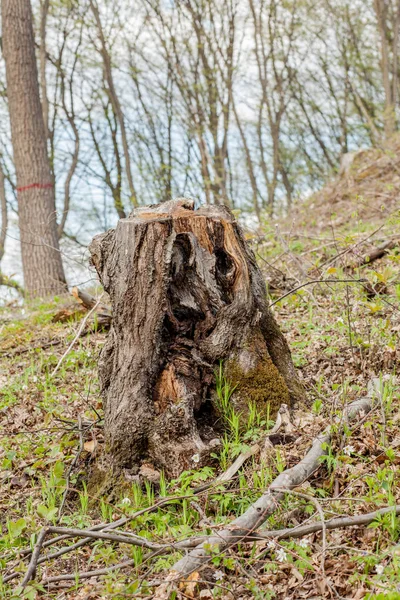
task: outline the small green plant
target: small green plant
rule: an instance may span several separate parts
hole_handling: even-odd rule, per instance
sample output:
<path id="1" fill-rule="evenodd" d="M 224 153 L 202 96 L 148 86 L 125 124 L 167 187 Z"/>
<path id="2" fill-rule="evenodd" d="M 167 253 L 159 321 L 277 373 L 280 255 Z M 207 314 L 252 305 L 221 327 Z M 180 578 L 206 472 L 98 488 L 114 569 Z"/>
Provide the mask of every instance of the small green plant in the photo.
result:
<path id="1" fill-rule="evenodd" d="M 276 448 L 275 457 L 276 466 L 278 473 L 280 473 L 284 471 L 286 463 L 278 447 Z"/>
<path id="2" fill-rule="evenodd" d="M 321 398 L 317 398 L 314 402 L 312 406 L 312 410 L 314 414 L 319 415 L 322 409 L 323 405 L 322 399 Z"/>
<path id="3" fill-rule="evenodd" d="M 171 486 L 179 486 L 178 493 L 179 491 L 183 494 L 186 493 L 189 488 L 194 484 L 198 484 L 205 481 L 213 476 L 214 476 L 214 469 L 207 466 L 195 471 L 186 471 L 182 472 L 178 479 L 172 481 Z"/>
<path id="4" fill-rule="evenodd" d="M 49 480 L 42 476 L 40 479 L 41 481 L 41 488 L 43 503 L 39 504 L 36 509 L 39 516 L 47 521 L 54 522 L 58 511 L 58 504 L 61 499 L 66 482 L 63 476 L 65 467 L 64 463 L 60 461 L 57 461 L 51 470 Z"/>
<path id="5" fill-rule="evenodd" d="M 112 516 L 113 510 L 111 505 L 102 498 L 100 501 L 100 508 L 101 512 L 102 520 L 106 522 L 110 522 L 112 520 Z"/>
<path id="6" fill-rule="evenodd" d="M 320 457 L 321 463 L 325 464 L 327 468 L 329 474 L 332 475 L 336 468 L 338 463 L 338 459 L 330 443 L 323 444 L 323 449 L 327 453 Z"/>
<path id="7" fill-rule="evenodd" d="M 237 386 L 232 386 L 224 374 L 222 361 L 220 361 L 219 368 L 215 373 L 216 383 L 216 404 L 221 417 L 228 428 L 235 426 L 237 417 L 231 399 L 234 392 Z"/>
<path id="8" fill-rule="evenodd" d="M 222 440 L 222 447 L 219 455 L 213 454 L 214 457 L 219 458 L 220 464 L 223 469 L 227 468 L 229 460 L 233 459 L 249 448 L 247 442 L 256 443 L 268 430 L 272 424 L 269 418 L 269 405 L 267 405 L 265 415 L 259 412 L 255 403 L 249 402 L 247 418 L 247 423 L 244 422 L 243 415 L 237 412 L 231 400 L 234 392 L 237 386 L 232 386 L 224 374 L 222 362 L 220 362 L 219 369 L 215 372 L 216 382 L 216 405 L 219 413 L 225 425 L 226 432 Z"/>
<path id="9" fill-rule="evenodd" d="M 83 482 L 83 491 L 79 492 L 80 510 L 82 516 L 86 516 L 88 514 L 89 498 L 87 490 L 87 487 L 85 482 Z"/>
<path id="10" fill-rule="evenodd" d="M 398 540 L 400 532 L 400 520 L 396 516 L 394 509 L 392 512 L 381 515 L 377 515 L 376 519 L 371 523 L 370 522 L 369 528 L 378 528 L 389 533 L 391 539 L 395 542 Z"/>

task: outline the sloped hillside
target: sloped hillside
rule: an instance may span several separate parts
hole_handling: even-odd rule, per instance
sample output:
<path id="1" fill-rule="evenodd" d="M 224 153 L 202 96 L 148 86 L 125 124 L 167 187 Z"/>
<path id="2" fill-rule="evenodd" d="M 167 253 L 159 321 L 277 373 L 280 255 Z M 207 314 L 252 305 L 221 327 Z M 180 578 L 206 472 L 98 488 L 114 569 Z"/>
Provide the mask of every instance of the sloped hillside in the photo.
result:
<path id="1" fill-rule="evenodd" d="M 249 239 L 264 272 L 275 313 L 288 338 L 295 363 L 307 389 L 307 402 L 291 414 L 291 426 L 271 433 L 274 424 L 267 414 L 252 414 L 244 427 L 231 410 L 223 443 L 213 465 L 185 472 L 178 480 L 166 482 L 163 477 L 154 482 L 152 468 L 104 495 L 93 483 L 94 467 L 103 447 L 102 406 L 97 383 L 97 357 L 106 337 L 93 314 L 78 337 L 84 311 L 73 299 L 22 307 L 10 305 L 0 310 L 0 381 L 1 539 L 1 598 L 120 599 L 128 597 L 153 598 L 172 566 L 188 548 L 187 538 L 218 533 L 255 502 L 279 473 L 297 464 L 320 432 L 337 419 L 326 455 L 310 478 L 286 496 L 264 527 L 265 539 L 245 541 L 223 552 L 210 546 L 206 569 L 191 574 L 189 581 L 161 597 L 236 600 L 265 599 L 296 600 L 300 598 L 399 599 L 400 564 L 398 546 L 400 532 L 399 405 L 398 389 L 400 313 L 400 268 L 398 198 L 400 187 L 400 139 L 390 150 L 359 152 L 348 171 L 312 198 L 286 222 L 275 227 L 267 223 L 262 231 Z M 369 380 L 389 375 L 371 412 L 352 425 L 343 421 L 344 406 L 365 394 Z M 54 524 L 76 532 L 57 540 L 49 534 L 32 579 L 21 589 L 33 546 L 41 529 Z M 234 478 L 224 484 L 213 481 L 242 455 L 248 456 Z M 229 381 L 224 380 L 222 365 L 217 377 L 216 402 L 229 398 Z M 353 527 L 325 528 L 324 523 L 338 517 L 355 517 Z M 297 537 L 291 533 L 277 536 L 277 531 L 311 523 L 313 527 Z M 365 522 L 357 521 L 361 515 L 387 508 Z M 372 251 L 387 243 L 380 257 L 371 261 Z M 115 539 L 103 531 L 111 522 L 115 528 Z M 93 527 L 104 536 L 97 540 Z"/>
<path id="2" fill-rule="evenodd" d="M 295 347 L 300 344 L 303 349 L 303 365 L 306 360 L 305 354 L 319 352 L 318 375 L 323 368 L 330 376 L 331 382 L 340 380 L 345 370 L 355 379 L 366 376 L 371 370 L 376 373 L 393 368 L 398 364 L 399 354 L 397 339 L 400 327 L 400 137 L 396 135 L 387 148 L 363 150 L 346 157 L 340 174 L 296 209 L 284 222 L 272 225 L 267 223 L 261 235 L 252 237 L 253 247 L 260 261 L 278 317 Z M 309 313 L 309 328 L 319 332 L 321 338 L 308 345 L 306 341 L 309 334 L 300 324 L 299 313 Z M 304 377 L 310 377 L 314 368 L 310 357 L 309 367 L 304 369 Z M 324 354 L 330 357 L 325 364 Z"/>
<path id="3" fill-rule="evenodd" d="M 371 222 L 377 225 L 381 224 L 396 212 L 400 210 L 400 135 L 396 135 L 384 148 L 364 149 L 343 156 L 339 175 L 322 190 L 316 193 L 295 211 L 294 217 L 300 224 L 321 232 L 329 228 L 354 227 L 354 222 L 358 220 L 366 224 Z"/>

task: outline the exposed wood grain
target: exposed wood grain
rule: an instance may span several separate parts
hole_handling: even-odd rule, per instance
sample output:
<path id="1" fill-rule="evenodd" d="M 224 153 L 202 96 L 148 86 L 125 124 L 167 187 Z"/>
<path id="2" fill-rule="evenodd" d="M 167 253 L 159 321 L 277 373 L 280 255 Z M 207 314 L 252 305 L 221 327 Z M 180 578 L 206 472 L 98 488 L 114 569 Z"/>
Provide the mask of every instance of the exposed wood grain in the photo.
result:
<path id="1" fill-rule="evenodd" d="M 246 244 L 243 234 L 230 211 L 222 206 L 206 206 L 194 211 L 193 200 L 179 199 L 159 205 L 135 209 L 129 218 L 120 220 L 116 228 L 94 238 L 90 248 L 93 263 L 111 300 L 113 319 L 111 330 L 101 355 L 99 373 L 105 404 L 105 433 L 113 467 L 137 471 L 142 460 L 148 460 L 171 476 L 177 476 L 182 470 L 207 463 L 221 433 L 221 421 L 211 400 L 215 392 L 215 371 L 221 359 L 238 378 L 259 374 L 257 401 L 279 403 L 300 400 L 304 393 L 295 371 L 288 346 L 267 304 L 265 284 L 253 254 Z M 233 400 L 242 405 L 248 402 L 249 381 L 245 392 L 241 395 L 240 384 Z M 270 379 L 263 382 L 264 371 Z"/>

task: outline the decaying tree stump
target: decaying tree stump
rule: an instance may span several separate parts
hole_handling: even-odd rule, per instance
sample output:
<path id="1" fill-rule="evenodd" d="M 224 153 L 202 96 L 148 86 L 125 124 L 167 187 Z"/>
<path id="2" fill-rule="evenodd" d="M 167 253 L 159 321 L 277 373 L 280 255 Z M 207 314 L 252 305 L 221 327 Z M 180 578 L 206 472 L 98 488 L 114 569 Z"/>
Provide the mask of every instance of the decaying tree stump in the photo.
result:
<path id="1" fill-rule="evenodd" d="M 136 209 L 129 218 L 120 220 L 116 228 L 94 238 L 90 247 L 92 259 L 104 287 L 111 299 L 113 316 L 111 329 L 101 354 L 99 372 L 105 407 L 106 452 L 114 469 L 131 469 L 134 474 L 143 462 L 150 462 L 170 476 L 176 476 L 196 462 L 205 463 L 220 434 L 220 421 L 213 399 L 215 394 L 215 371 L 222 360 L 227 379 L 237 387 L 232 400 L 240 410 L 251 400 L 262 406 L 269 404 L 275 414 L 281 403 L 300 400 L 304 393 L 295 371 L 288 346 L 267 304 L 265 284 L 254 257 L 230 211 L 221 206 L 205 206 L 195 211 L 192 200 L 178 199 L 160 205 Z"/>

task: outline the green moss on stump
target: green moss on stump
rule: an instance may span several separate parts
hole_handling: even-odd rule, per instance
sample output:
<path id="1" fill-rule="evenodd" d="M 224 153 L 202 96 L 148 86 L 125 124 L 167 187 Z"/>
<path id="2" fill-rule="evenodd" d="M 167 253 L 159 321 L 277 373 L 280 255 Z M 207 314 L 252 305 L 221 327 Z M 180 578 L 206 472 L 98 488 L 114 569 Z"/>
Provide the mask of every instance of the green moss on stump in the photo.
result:
<path id="1" fill-rule="evenodd" d="M 110 469 L 107 470 L 98 466 L 97 464 L 93 465 L 87 482 L 88 486 L 88 490 L 91 500 L 97 501 L 99 497 L 107 495 L 110 491 L 112 487 L 112 470 Z"/>
<path id="2" fill-rule="evenodd" d="M 104 464 L 105 461 L 100 458 L 98 462 L 102 463 L 94 465 L 88 479 L 88 491 L 91 504 L 97 504 L 100 498 L 106 498 L 109 503 L 117 500 L 122 496 L 127 496 L 131 490 L 131 484 L 124 478 L 122 474 L 118 474 Z"/>
<path id="3" fill-rule="evenodd" d="M 249 405 L 254 403 L 260 412 L 266 411 L 269 404 L 269 414 L 274 419 L 282 403 L 290 404 L 290 398 L 289 391 L 283 377 L 271 360 L 268 356 L 258 362 L 257 366 L 245 373 L 237 361 L 228 361 L 225 368 L 225 376 L 232 386 L 237 386 L 233 396 L 233 399 L 239 411 L 245 414 Z"/>

